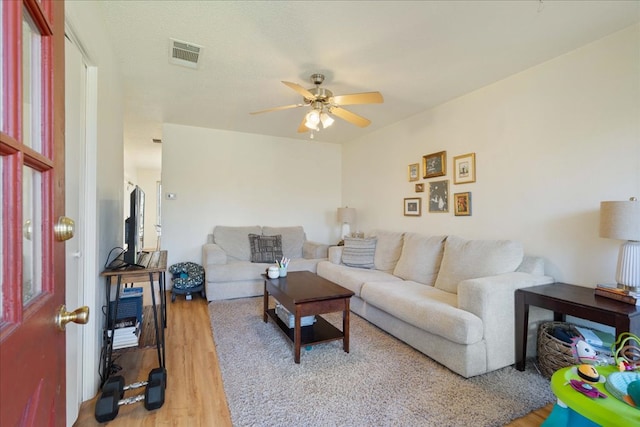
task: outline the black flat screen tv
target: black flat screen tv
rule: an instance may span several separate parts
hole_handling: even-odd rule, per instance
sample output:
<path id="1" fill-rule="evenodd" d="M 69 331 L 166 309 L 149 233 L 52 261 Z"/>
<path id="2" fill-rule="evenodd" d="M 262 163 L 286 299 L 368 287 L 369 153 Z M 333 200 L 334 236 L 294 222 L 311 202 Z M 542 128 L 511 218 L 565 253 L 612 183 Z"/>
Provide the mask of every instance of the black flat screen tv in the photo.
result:
<path id="1" fill-rule="evenodd" d="M 125 221 L 125 239 L 126 249 L 123 258 L 126 263 L 132 265 L 139 265 L 139 261 L 140 255 L 143 249 L 144 239 L 144 215 L 145 195 L 143 190 L 138 185 L 130 192 L 130 206 L 129 217 Z"/>

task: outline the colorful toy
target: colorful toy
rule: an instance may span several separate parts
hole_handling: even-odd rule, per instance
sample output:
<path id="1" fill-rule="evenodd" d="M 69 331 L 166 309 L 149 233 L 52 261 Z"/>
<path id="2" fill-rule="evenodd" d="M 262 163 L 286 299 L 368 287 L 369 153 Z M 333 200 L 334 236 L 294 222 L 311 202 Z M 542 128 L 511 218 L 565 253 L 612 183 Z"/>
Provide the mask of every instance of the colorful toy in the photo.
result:
<path id="1" fill-rule="evenodd" d="M 609 393 L 616 398 L 634 407 L 638 407 L 635 401 L 640 401 L 640 373 L 636 372 L 614 372 L 608 375 L 605 385 L 606 388 Z"/>
<path id="2" fill-rule="evenodd" d="M 635 335 L 628 332 L 625 332 L 619 335 L 612 347 L 614 362 L 617 365 L 620 372 L 628 371 L 632 371 L 640 369 L 640 339 Z"/>
<path id="3" fill-rule="evenodd" d="M 587 364 L 583 364 L 578 366 L 577 371 L 578 376 L 584 380 L 591 383 L 596 383 L 600 381 L 600 376 L 598 372 L 594 366 Z"/>
<path id="4" fill-rule="evenodd" d="M 580 337 L 575 337 L 571 339 L 571 347 L 573 356 L 581 363 L 588 364 L 596 364 L 598 361 L 598 357 L 596 352 L 593 347 Z"/>
<path id="5" fill-rule="evenodd" d="M 627 402 L 633 405 L 631 406 L 640 406 L 640 380 L 636 380 L 629 383 L 627 389 L 627 396 L 629 396 L 629 400 L 631 400 L 631 402 Z"/>
<path id="6" fill-rule="evenodd" d="M 596 388 L 588 383 L 584 381 L 580 381 L 572 379 L 572 380 L 568 381 L 572 388 L 581 393 L 582 393 L 591 398 L 607 398 L 607 395 L 601 392 Z"/>
<path id="7" fill-rule="evenodd" d="M 604 354 L 597 353 L 595 349 L 581 337 L 573 337 L 571 340 L 571 347 L 573 355 L 579 363 L 603 366 L 613 364 L 613 360 L 611 357 Z"/>

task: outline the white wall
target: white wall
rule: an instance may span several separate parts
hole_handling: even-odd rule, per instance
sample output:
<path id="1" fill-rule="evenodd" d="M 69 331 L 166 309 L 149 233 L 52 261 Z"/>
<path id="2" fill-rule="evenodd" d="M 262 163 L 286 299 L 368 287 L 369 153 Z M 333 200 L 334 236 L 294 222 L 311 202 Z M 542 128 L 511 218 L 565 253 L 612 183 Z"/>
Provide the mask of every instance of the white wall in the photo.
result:
<path id="1" fill-rule="evenodd" d="M 216 225 L 259 225 L 280 226 L 303 225 L 308 239 L 325 243 L 336 243 L 339 232 L 335 211 L 341 202 L 341 145 L 306 141 L 169 124 L 163 124 L 162 178 L 163 190 L 162 213 L 163 226 L 161 247 L 168 250 L 168 264 L 185 261 L 201 262 L 201 248 Z M 176 193 L 176 200 L 167 200 L 167 193 Z"/>
<path id="2" fill-rule="evenodd" d="M 65 2 L 65 15 L 88 56 L 89 64 L 97 75 L 97 104 L 88 106 L 89 114 L 94 115 L 97 120 L 94 128 L 89 128 L 87 138 L 94 138 L 96 149 L 94 154 L 97 159 L 95 199 L 90 202 L 95 203 L 97 218 L 97 229 L 86 231 L 94 234 L 94 254 L 96 258 L 93 275 L 89 274 L 84 284 L 86 296 L 91 296 L 86 302 L 91 312 L 89 324 L 83 328 L 90 328 L 84 333 L 85 343 L 83 358 L 84 368 L 84 383 L 83 399 L 91 399 L 97 391 L 99 380 L 97 375 L 103 325 L 104 321 L 101 308 L 105 301 L 104 291 L 105 281 L 99 275 L 112 248 L 122 245 L 123 165 L 123 98 L 119 70 L 100 15 L 99 3 L 87 2 Z"/>
<path id="3" fill-rule="evenodd" d="M 137 172 L 136 159 L 135 155 L 133 151 L 125 147 L 123 148 L 124 180 L 126 184 L 126 182 L 137 183 L 138 181 Z"/>
<path id="4" fill-rule="evenodd" d="M 155 225 L 157 224 L 157 215 L 156 184 L 161 178 L 161 169 L 138 167 L 137 163 L 136 152 L 124 148 L 124 178 L 123 187 L 124 191 L 123 212 L 123 223 L 129 216 L 130 210 L 128 195 L 137 185 L 144 191 L 145 195 L 144 230 L 144 249 L 155 249 L 157 246 L 158 236 Z M 124 233 L 121 240 L 124 244 Z"/>
<path id="5" fill-rule="evenodd" d="M 155 225 L 158 224 L 157 217 L 157 192 L 156 188 L 157 182 L 161 180 L 161 169 L 149 169 L 141 168 L 137 170 L 137 184 L 142 188 L 145 193 L 144 232 L 144 249 L 155 249 L 157 246 L 158 237 Z"/>
<path id="6" fill-rule="evenodd" d="M 409 230 L 433 234 L 455 234 L 466 238 L 515 239 L 523 241 L 526 253 L 542 256 L 546 259 L 547 272 L 560 281 L 590 286 L 613 281 L 619 242 L 598 237 L 599 203 L 604 200 L 627 200 L 631 196 L 640 197 L 640 26 L 636 25 L 599 41 L 432 109 L 345 145 L 343 155 L 343 203 L 358 209 L 360 228 L 367 232 L 374 229 Z M 407 178 L 407 165 L 421 161 L 423 155 L 446 150 L 450 194 L 470 191 L 472 195 L 472 217 L 454 217 L 452 207 L 449 213 L 427 213 L 427 193 L 416 193 Z M 476 152 L 477 182 L 453 186 L 452 157 L 471 152 Z M 422 217 L 403 217 L 403 198 L 423 196 Z M 417 181 L 427 183 L 443 177 Z"/>

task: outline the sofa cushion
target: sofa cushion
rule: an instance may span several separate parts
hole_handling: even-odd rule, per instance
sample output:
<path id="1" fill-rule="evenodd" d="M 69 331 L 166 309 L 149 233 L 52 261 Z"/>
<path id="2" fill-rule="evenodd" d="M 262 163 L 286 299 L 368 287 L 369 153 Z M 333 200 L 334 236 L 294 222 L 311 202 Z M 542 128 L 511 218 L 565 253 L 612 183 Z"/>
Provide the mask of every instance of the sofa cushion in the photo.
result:
<path id="1" fill-rule="evenodd" d="M 286 269 L 290 272 L 301 271 L 309 271 L 316 274 L 317 269 L 317 265 L 321 260 L 317 258 L 310 259 L 302 258 L 292 258 Z"/>
<path id="2" fill-rule="evenodd" d="M 353 267 L 370 269 L 374 268 L 374 258 L 377 240 L 375 237 L 365 238 L 358 238 L 344 237 L 344 248 L 342 254 L 342 263 L 348 266 Z"/>
<path id="3" fill-rule="evenodd" d="M 446 236 L 428 236 L 416 233 L 405 233 L 401 256 L 393 272 L 394 275 L 405 279 L 432 286 L 435 282 L 441 264 L 444 244 Z"/>
<path id="4" fill-rule="evenodd" d="M 226 264 L 220 265 L 210 265 L 205 267 L 206 274 L 205 275 L 207 283 L 224 282 L 248 281 L 250 280 L 262 282 L 261 274 L 265 274 L 268 267 L 274 264 L 264 263 L 253 263 L 249 261 L 230 261 Z"/>
<path id="5" fill-rule="evenodd" d="M 483 323 L 481 319 L 472 313 L 457 308 L 457 295 L 445 292 L 433 287 L 411 281 L 389 282 L 379 281 L 364 283 L 361 289 L 361 298 L 368 303 L 413 326 L 444 338 L 455 343 L 467 345 L 479 342 L 483 337 Z"/>
<path id="6" fill-rule="evenodd" d="M 282 249 L 284 257 L 292 259 L 295 258 L 301 258 L 303 254 L 303 244 L 306 239 L 303 227 L 302 226 L 280 227 L 276 227 L 264 226 L 261 233 L 266 236 L 282 235 Z"/>
<path id="7" fill-rule="evenodd" d="M 516 271 L 521 272 L 542 276 L 545 274 L 544 267 L 544 262 L 542 258 L 524 255 L 522 262 Z"/>
<path id="8" fill-rule="evenodd" d="M 401 254 L 403 242 L 403 232 L 395 232 L 379 230 L 370 235 L 377 237 L 374 259 L 374 264 L 376 269 L 389 273 L 392 273 Z"/>
<path id="9" fill-rule="evenodd" d="M 227 254 L 228 258 L 232 260 L 249 261 L 251 257 L 250 245 L 248 238 L 248 234 L 262 234 L 262 228 L 259 226 L 240 226 L 236 227 L 232 226 L 216 226 L 214 229 L 214 243 L 218 244 Z"/>
<path id="10" fill-rule="evenodd" d="M 206 282 L 218 284 L 225 283 L 233 285 L 234 283 L 247 282 L 252 281 L 260 284 L 260 292 L 249 295 L 237 295 L 233 297 L 263 295 L 263 279 L 261 275 L 266 273 L 267 267 L 274 265 L 271 263 L 253 263 L 249 261 L 230 261 L 228 264 L 216 265 L 211 264 L 205 267 L 206 275 Z M 288 272 L 301 271 L 309 271 L 315 274 L 319 259 L 306 259 L 300 258 L 298 259 L 292 259 L 287 268 Z"/>
<path id="11" fill-rule="evenodd" d="M 317 242 L 305 240 L 303 244 L 303 248 L 302 252 L 303 258 L 308 259 L 326 259 L 328 256 L 328 251 L 329 245 Z"/>
<path id="12" fill-rule="evenodd" d="M 317 264 L 317 274 L 320 276 L 354 292 L 356 296 L 360 296 L 361 287 L 365 282 L 378 281 L 394 281 L 401 282 L 401 279 L 390 274 L 374 269 L 367 269 L 355 268 L 333 263 L 330 261 L 322 261 Z"/>
<path id="13" fill-rule="evenodd" d="M 250 243 L 251 255 L 251 262 L 256 263 L 273 263 L 277 260 L 281 260 L 283 258 L 282 245 L 282 239 L 281 235 L 270 236 L 266 236 L 254 234 L 249 234 L 248 237 Z"/>
<path id="14" fill-rule="evenodd" d="M 435 284 L 436 288 L 449 292 L 457 293 L 458 283 L 463 280 L 497 275 L 515 271 L 523 260 L 524 252 L 521 243 L 507 240 L 466 240 L 456 236 L 449 236 L 446 241 L 442 262 Z"/>

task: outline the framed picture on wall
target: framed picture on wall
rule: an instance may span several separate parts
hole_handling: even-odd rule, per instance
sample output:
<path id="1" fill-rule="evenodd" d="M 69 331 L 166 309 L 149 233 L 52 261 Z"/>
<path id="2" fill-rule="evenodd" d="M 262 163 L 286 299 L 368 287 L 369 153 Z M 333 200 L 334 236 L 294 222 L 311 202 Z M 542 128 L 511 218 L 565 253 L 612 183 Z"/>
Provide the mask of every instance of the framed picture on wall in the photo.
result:
<path id="1" fill-rule="evenodd" d="M 424 192 L 424 184 L 422 183 L 419 183 L 415 184 L 415 193 Z"/>
<path id="2" fill-rule="evenodd" d="M 435 181 L 429 183 L 429 212 L 436 213 L 443 213 L 449 211 L 449 202 L 448 198 L 449 184 L 449 180 L 443 180 L 441 181 Z"/>
<path id="3" fill-rule="evenodd" d="M 472 183 L 476 181 L 475 152 L 466 154 L 454 157 L 453 163 L 454 171 L 454 184 Z"/>
<path id="4" fill-rule="evenodd" d="M 410 164 L 408 167 L 408 178 L 410 182 L 419 180 L 420 176 L 419 171 L 419 163 L 413 163 L 415 164 Z"/>
<path id="5" fill-rule="evenodd" d="M 404 216 L 421 216 L 421 198 L 404 198 Z"/>
<path id="6" fill-rule="evenodd" d="M 462 193 L 455 193 L 453 198 L 454 200 L 454 216 L 471 216 L 471 192 L 464 192 Z"/>
<path id="7" fill-rule="evenodd" d="M 434 153 L 423 156 L 423 178 L 429 178 L 447 175 L 446 174 L 446 151 L 442 151 L 440 152 Z"/>

